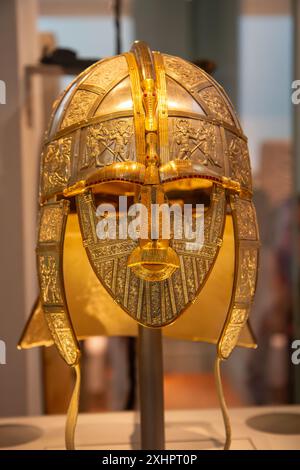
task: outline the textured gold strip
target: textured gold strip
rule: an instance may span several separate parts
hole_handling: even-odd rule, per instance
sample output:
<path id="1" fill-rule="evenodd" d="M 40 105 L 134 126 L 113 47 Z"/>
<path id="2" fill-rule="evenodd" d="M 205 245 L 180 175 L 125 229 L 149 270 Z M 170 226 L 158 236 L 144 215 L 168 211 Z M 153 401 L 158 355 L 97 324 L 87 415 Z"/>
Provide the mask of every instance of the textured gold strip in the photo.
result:
<path id="1" fill-rule="evenodd" d="M 226 155 L 228 151 L 227 148 L 228 148 L 227 141 L 224 128 L 223 126 L 220 126 L 220 130 L 221 140 L 223 149 L 224 157 L 225 155 L 224 162 L 224 172 L 225 176 L 229 178 L 231 176 L 230 172 L 229 163 L 229 158 L 226 158 Z"/>
<path id="2" fill-rule="evenodd" d="M 106 91 L 105 89 L 98 86 L 96 85 L 82 84 L 77 88 L 80 90 L 84 90 L 89 91 L 96 94 L 101 95 L 105 95 Z"/>
<path id="3" fill-rule="evenodd" d="M 168 113 L 169 117 L 178 117 L 189 118 L 207 122 L 214 125 L 222 127 L 232 132 L 232 133 L 246 142 L 248 142 L 248 138 L 240 131 L 235 127 L 227 123 L 216 118 L 212 118 L 212 117 L 195 113 L 186 111 L 174 110 L 168 110 Z"/>
<path id="4" fill-rule="evenodd" d="M 118 268 L 118 259 L 117 257 L 114 261 L 113 267 L 113 271 L 112 288 L 112 292 L 115 293 L 116 287 L 117 278 Z"/>
<path id="5" fill-rule="evenodd" d="M 131 47 L 131 51 L 134 55 L 137 62 L 138 67 L 141 79 L 143 80 L 154 79 L 153 72 L 153 57 L 150 49 L 147 43 L 143 41 L 135 41 Z"/>
<path id="6" fill-rule="evenodd" d="M 241 126 L 237 115 L 235 111 L 235 109 L 232 103 L 224 89 L 217 81 L 212 78 L 213 77 L 203 70 L 202 71 L 202 72 L 206 77 L 212 86 L 217 88 L 225 101 L 227 105 L 230 109 L 232 117 L 236 125 L 237 129 L 241 129 Z"/>
<path id="7" fill-rule="evenodd" d="M 195 257 L 192 257 L 192 261 L 193 271 L 194 281 L 197 286 L 199 283 L 198 279 L 198 275 L 196 261 Z"/>
<path id="8" fill-rule="evenodd" d="M 51 336 L 60 354 L 67 364 L 72 366 L 78 363 L 80 358 L 80 352 L 79 347 L 69 314 L 67 306 L 63 275 L 63 244 L 67 218 L 69 211 L 69 202 L 65 200 L 55 203 L 48 203 L 41 208 L 40 217 L 40 224 L 37 249 L 37 262 L 42 306 Z"/>
<path id="9" fill-rule="evenodd" d="M 152 323 L 151 320 L 151 309 L 150 311 L 151 300 L 150 283 L 146 281 L 144 284 L 145 286 L 146 304 L 146 309 L 147 323 L 150 325 Z M 144 282 L 143 280 L 140 281 Z"/>
<path id="10" fill-rule="evenodd" d="M 77 421 L 80 396 L 81 376 L 81 371 L 78 363 L 74 368 L 76 375 L 75 384 L 72 395 L 67 414 L 67 418 L 65 428 L 65 441 L 67 450 L 75 450 L 75 433 Z"/>
<path id="11" fill-rule="evenodd" d="M 84 128 L 97 123 L 104 122 L 116 119 L 129 117 L 133 117 L 132 111 L 125 110 L 118 112 L 100 115 L 95 116 L 88 119 L 85 119 L 77 123 L 63 129 L 58 132 L 50 139 L 45 141 L 45 145 L 47 145 L 53 141 L 70 134 L 76 130 Z"/>
<path id="12" fill-rule="evenodd" d="M 169 152 L 168 129 L 168 118 L 167 95 L 166 80 L 165 75 L 165 71 L 163 59 L 159 52 L 153 52 L 154 61 L 156 76 L 156 86 L 158 98 L 158 120 L 159 136 L 160 158 L 160 163 L 163 164 L 169 162 Z"/>
<path id="13" fill-rule="evenodd" d="M 162 321 L 165 322 L 166 322 L 166 309 L 165 292 L 165 285 L 162 281 L 160 284 L 160 288 L 161 306 L 161 313 Z"/>
<path id="14" fill-rule="evenodd" d="M 182 279 L 182 283 L 184 299 L 185 303 L 188 303 L 189 299 L 188 300 L 187 284 L 185 270 L 185 266 L 184 261 L 182 256 L 179 257 L 180 261 L 180 270 Z"/>
<path id="15" fill-rule="evenodd" d="M 127 61 L 129 71 L 133 104 L 134 114 L 134 123 L 135 127 L 136 141 L 137 161 L 144 164 L 145 158 L 145 115 L 142 100 L 142 92 L 140 80 L 139 72 L 135 58 L 133 53 L 125 53 L 124 55 Z"/>
<path id="16" fill-rule="evenodd" d="M 231 445 L 231 437 L 232 433 L 231 428 L 231 424 L 227 406 L 225 399 L 222 382 L 221 376 L 220 365 L 221 361 L 219 357 L 216 355 L 214 371 L 216 387 L 219 401 L 222 413 L 223 420 L 225 431 L 226 436 L 226 440 L 224 446 L 224 450 L 229 450 Z"/>
<path id="17" fill-rule="evenodd" d="M 170 279 L 169 277 L 167 281 L 168 283 L 169 290 L 171 305 L 173 314 L 176 314 L 177 308 L 175 299 L 174 290 L 172 279 L 172 276 Z"/>
<path id="18" fill-rule="evenodd" d="M 237 195 L 231 195 L 230 198 L 234 230 L 235 246 L 235 268 L 233 285 L 231 301 L 226 320 L 218 342 L 217 350 L 219 358 L 227 360 L 237 343 L 242 329 L 247 322 L 248 316 L 252 303 L 255 291 L 257 279 L 257 271 L 259 240 L 254 207 L 251 201 L 242 201 Z M 251 213 L 247 210 L 240 207 L 241 204 L 248 204 L 251 209 Z"/>
<path id="19" fill-rule="evenodd" d="M 137 320 L 139 321 L 141 317 L 142 310 L 143 298 L 143 294 L 144 282 L 141 278 L 139 281 L 138 299 L 137 308 Z"/>
<path id="20" fill-rule="evenodd" d="M 124 180 L 131 181 L 142 184 L 144 182 L 145 172 L 145 167 L 143 164 L 132 161 L 122 162 L 112 163 L 112 164 L 95 171 L 95 173 L 88 177 L 86 181 L 86 186 L 92 186 L 98 184 L 99 182 L 113 180 Z M 79 184 L 78 193 L 81 188 Z"/>
<path id="21" fill-rule="evenodd" d="M 126 307 L 128 306 L 128 302 L 129 288 L 129 282 L 131 270 L 127 266 L 126 271 L 125 283 L 124 294 L 124 300 L 123 298 L 124 306 Z"/>

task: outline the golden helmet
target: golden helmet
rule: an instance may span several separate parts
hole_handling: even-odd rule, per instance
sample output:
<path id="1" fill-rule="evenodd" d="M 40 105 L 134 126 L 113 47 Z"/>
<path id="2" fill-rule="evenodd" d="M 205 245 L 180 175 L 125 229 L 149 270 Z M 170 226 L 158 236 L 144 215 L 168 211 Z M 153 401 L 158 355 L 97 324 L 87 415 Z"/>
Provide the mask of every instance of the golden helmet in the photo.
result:
<path id="1" fill-rule="evenodd" d="M 93 335 L 136 335 L 138 323 L 148 327 L 161 328 L 166 336 L 216 343 L 219 359 L 227 359 L 236 345 L 255 347 L 255 342 L 247 322 L 256 286 L 259 238 L 252 196 L 251 171 L 246 137 L 230 102 L 221 86 L 201 69 L 183 59 L 151 51 L 144 42 L 135 42 L 130 52 L 99 61 L 79 75 L 55 103 L 41 158 L 40 181 L 40 212 L 37 251 L 37 261 L 40 290 L 40 303 L 34 311 L 20 341 L 20 347 L 55 344 L 65 361 L 72 366 L 78 363 L 80 354 L 77 340 Z M 172 230 L 169 238 L 162 235 L 163 224 L 158 213 L 159 229 L 155 236 L 148 230 L 152 219 L 140 223 L 139 231 L 146 228 L 147 237 L 126 238 L 118 226 L 114 237 L 98 235 L 98 223 L 114 228 L 109 211 L 98 211 L 98 207 L 112 207 L 119 224 L 128 208 L 120 205 L 125 199 L 127 204 L 140 203 L 149 208 L 151 204 L 182 207 L 186 204 L 203 204 L 203 212 L 199 216 L 193 209 L 190 224 L 194 227 L 199 217 L 202 222 L 203 235 L 201 243 L 196 243 L 185 233 L 178 238 Z"/>

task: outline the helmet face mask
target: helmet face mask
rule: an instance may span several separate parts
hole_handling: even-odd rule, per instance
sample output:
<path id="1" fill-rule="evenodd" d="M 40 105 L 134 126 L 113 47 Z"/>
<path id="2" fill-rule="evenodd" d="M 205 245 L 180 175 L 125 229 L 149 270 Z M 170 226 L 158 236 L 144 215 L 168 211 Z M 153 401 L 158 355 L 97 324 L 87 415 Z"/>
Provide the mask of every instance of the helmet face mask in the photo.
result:
<path id="1" fill-rule="evenodd" d="M 77 196 L 77 205 L 83 236 L 83 241 L 93 268 L 101 282 L 121 307 L 135 319 L 146 326 L 161 327 L 174 321 L 196 297 L 198 292 L 201 288 L 218 252 L 224 227 L 225 215 L 225 191 L 215 185 L 211 190 L 211 204 L 204 215 L 204 240 L 198 249 L 191 247 L 192 242 L 183 236 L 181 239 L 157 240 L 107 239 L 102 240 L 98 238 L 95 229 L 97 225 L 97 219 L 94 195 L 91 190 Z M 164 301 L 164 309 L 157 307 Z M 118 279 L 114 277 L 114 272 L 118 272 Z M 125 291 L 130 288 L 130 292 Z"/>
<path id="2" fill-rule="evenodd" d="M 137 323 L 144 326 L 163 329 L 163 333 L 173 337 L 217 343 L 217 354 L 220 359 L 227 359 L 236 345 L 255 347 L 255 342 L 247 322 L 256 287 L 259 238 L 252 198 L 251 171 L 246 139 L 231 104 L 223 90 L 210 76 L 194 65 L 180 58 L 153 52 L 142 41 L 134 44 L 130 52 L 98 62 L 77 77 L 55 104 L 42 154 L 40 176 L 40 224 L 37 248 L 37 260 L 42 303 L 33 313 L 20 342 L 21 347 L 55 343 L 67 364 L 76 365 L 81 357 L 77 339 L 99 334 L 120 335 L 137 335 Z M 169 209 L 171 214 L 169 221 L 163 220 L 163 214 L 152 210 L 152 206 Z M 143 205 L 146 209 L 137 222 L 136 205 Z M 180 208 L 182 217 L 176 225 L 172 225 Z M 184 218 L 186 207 L 191 208 L 190 217 Z M 197 238 L 197 226 L 202 228 L 202 238 Z M 169 237 L 163 232 L 169 222 L 170 228 Z M 49 331 L 42 326 L 44 314 Z M 131 236 L 129 227 L 134 228 L 136 236 Z M 196 212 L 197 204 L 202 206 L 202 212 Z"/>

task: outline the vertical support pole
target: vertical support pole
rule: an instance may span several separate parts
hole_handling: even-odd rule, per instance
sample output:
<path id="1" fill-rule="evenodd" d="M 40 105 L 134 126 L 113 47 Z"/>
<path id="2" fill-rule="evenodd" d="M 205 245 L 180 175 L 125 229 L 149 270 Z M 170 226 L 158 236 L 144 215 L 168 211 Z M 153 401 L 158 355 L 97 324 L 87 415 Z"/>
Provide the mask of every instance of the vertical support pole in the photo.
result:
<path id="1" fill-rule="evenodd" d="M 165 446 L 164 417 L 163 369 L 162 346 L 162 336 L 161 329 L 147 328 L 139 325 L 138 350 L 139 391 L 140 405 L 141 431 L 141 445 L 142 449 L 153 450 L 163 450 Z"/>

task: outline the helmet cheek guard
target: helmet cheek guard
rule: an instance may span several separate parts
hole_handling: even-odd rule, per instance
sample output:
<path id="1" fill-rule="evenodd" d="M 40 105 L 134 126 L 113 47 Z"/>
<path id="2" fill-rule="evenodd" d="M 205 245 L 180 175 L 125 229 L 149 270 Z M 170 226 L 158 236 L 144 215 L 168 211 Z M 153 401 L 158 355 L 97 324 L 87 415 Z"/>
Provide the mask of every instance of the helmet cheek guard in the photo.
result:
<path id="1" fill-rule="evenodd" d="M 55 105 L 41 158 L 40 185 L 40 212 L 37 251 L 37 260 L 40 290 L 40 303 L 34 311 L 20 341 L 20 347 L 55 344 L 66 363 L 76 368 L 78 380 L 69 410 L 66 439 L 68 448 L 74 447 L 74 430 L 77 413 L 80 351 L 77 340 L 93 335 L 137 335 L 137 323 L 147 327 L 162 328 L 166 336 L 212 342 L 217 345 L 216 375 L 224 419 L 229 427 L 220 381 L 219 361 L 228 358 L 236 345 L 256 347 L 247 323 L 256 285 L 259 238 L 252 196 L 251 171 L 246 139 L 231 104 L 221 87 L 202 70 L 185 60 L 151 51 L 144 42 L 136 42 L 129 53 L 100 61 L 79 75 Z M 176 230 L 171 227 L 169 237 L 164 234 L 165 222 L 160 207 L 175 219 L 176 210 L 202 204 L 202 214 L 192 211 L 188 224 L 194 239 L 186 232 L 186 219 L 178 218 Z M 138 236 L 128 238 L 128 223 L 135 222 L 127 201 L 147 209 L 139 218 Z M 195 238 L 198 221 L 202 228 L 202 239 Z M 99 230 L 105 226 L 107 231 L 99 236 Z M 226 448 L 231 440 L 227 432 Z M 158 223 L 153 234 L 153 220 Z"/>

